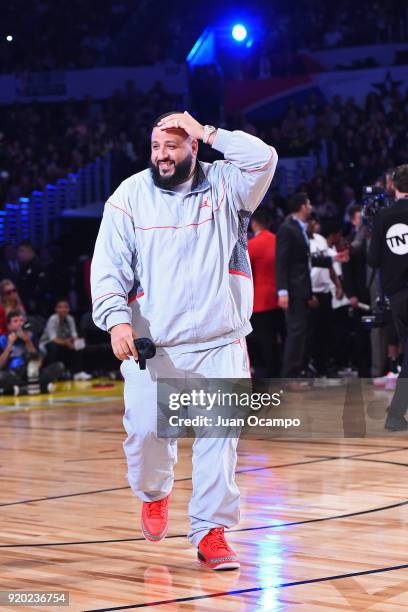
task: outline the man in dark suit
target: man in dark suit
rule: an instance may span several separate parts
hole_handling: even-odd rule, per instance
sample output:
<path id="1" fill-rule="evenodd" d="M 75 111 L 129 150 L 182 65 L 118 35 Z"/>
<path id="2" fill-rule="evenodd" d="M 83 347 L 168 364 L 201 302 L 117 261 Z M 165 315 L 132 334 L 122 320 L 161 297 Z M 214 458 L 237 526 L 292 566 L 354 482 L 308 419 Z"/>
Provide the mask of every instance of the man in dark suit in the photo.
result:
<path id="1" fill-rule="evenodd" d="M 312 211 L 312 206 L 307 193 L 298 193 L 293 196 L 289 204 L 290 215 L 281 226 L 277 235 L 276 267 L 277 277 L 278 301 L 279 305 L 285 312 L 286 317 L 287 333 L 283 357 L 282 374 L 283 378 L 294 378 L 300 376 L 303 368 L 307 334 L 307 317 L 309 304 L 312 300 L 312 291 L 310 275 L 310 266 L 325 267 L 331 267 L 334 258 L 318 256 L 310 259 L 309 240 L 307 234 L 307 222 Z M 347 261 L 347 254 L 340 253 L 335 257 L 339 262 Z"/>

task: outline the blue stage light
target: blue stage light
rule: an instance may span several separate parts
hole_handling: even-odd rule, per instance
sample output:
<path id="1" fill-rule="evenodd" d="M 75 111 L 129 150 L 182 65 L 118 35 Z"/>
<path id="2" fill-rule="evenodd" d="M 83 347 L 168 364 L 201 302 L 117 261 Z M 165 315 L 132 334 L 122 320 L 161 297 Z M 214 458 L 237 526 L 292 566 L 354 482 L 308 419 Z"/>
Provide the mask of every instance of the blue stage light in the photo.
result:
<path id="1" fill-rule="evenodd" d="M 240 42 L 244 41 L 246 39 L 247 35 L 247 31 L 244 25 L 240 24 L 237 24 L 233 26 L 232 31 L 232 36 L 235 41 Z"/>

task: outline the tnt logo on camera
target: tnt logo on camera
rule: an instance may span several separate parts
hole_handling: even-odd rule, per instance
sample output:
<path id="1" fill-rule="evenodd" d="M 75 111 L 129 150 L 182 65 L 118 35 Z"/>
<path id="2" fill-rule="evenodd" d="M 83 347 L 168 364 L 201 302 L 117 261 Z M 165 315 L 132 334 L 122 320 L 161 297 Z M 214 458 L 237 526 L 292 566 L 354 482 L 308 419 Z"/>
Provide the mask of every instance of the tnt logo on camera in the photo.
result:
<path id="1" fill-rule="evenodd" d="M 390 227 L 387 232 L 386 237 L 387 244 L 390 249 L 394 254 L 399 255 L 404 255 L 408 254 L 408 224 L 398 223 Z"/>

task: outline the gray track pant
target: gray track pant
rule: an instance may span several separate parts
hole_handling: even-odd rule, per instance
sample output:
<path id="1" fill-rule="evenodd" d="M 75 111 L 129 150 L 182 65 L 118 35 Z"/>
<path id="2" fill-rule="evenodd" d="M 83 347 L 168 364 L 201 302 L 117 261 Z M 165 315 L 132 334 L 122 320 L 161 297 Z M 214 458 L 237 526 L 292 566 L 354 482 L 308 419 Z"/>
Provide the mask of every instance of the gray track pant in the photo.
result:
<path id="1" fill-rule="evenodd" d="M 125 380 L 125 412 L 123 420 L 127 436 L 124 446 L 128 467 L 128 480 L 134 494 L 143 501 L 156 501 L 168 495 L 172 489 L 174 480 L 173 468 L 177 460 L 177 440 L 157 437 L 157 378 L 246 378 L 250 377 L 249 364 L 245 339 L 230 344 L 206 350 L 175 355 L 159 355 L 147 361 L 147 369 L 142 372 L 133 360 L 123 362 L 121 370 Z M 193 443 L 192 474 L 193 489 L 189 507 L 191 527 L 188 538 L 195 547 L 211 528 L 223 526 L 229 528 L 239 522 L 239 492 L 235 479 L 237 438 L 197 438 Z"/>

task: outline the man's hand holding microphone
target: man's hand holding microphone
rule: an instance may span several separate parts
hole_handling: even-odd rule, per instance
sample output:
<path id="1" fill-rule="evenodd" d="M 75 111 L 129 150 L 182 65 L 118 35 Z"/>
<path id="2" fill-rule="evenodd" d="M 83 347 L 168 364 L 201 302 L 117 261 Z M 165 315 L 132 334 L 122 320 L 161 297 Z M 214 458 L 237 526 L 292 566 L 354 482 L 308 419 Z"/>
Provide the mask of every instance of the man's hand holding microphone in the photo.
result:
<path id="1" fill-rule="evenodd" d="M 122 361 L 128 360 L 132 355 L 138 362 L 138 353 L 135 344 L 135 340 L 137 339 L 137 335 L 131 325 L 127 323 L 116 324 L 110 331 L 112 350 L 117 358 Z"/>
<path id="2" fill-rule="evenodd" d="M 155 356 L 156 352 L 156 348 L 152 340 L 148 338 L 138 338 L 132 326 L 127 323 L 123 323 L 114 326 L 110 331 L 111 335 L 111 343 L 114 354 L 119 360 L 124 361 L 128 360 L 133 356 L 135 360 L 139 365 L 140 370 L 146 370 L 146 360 Z"/>

